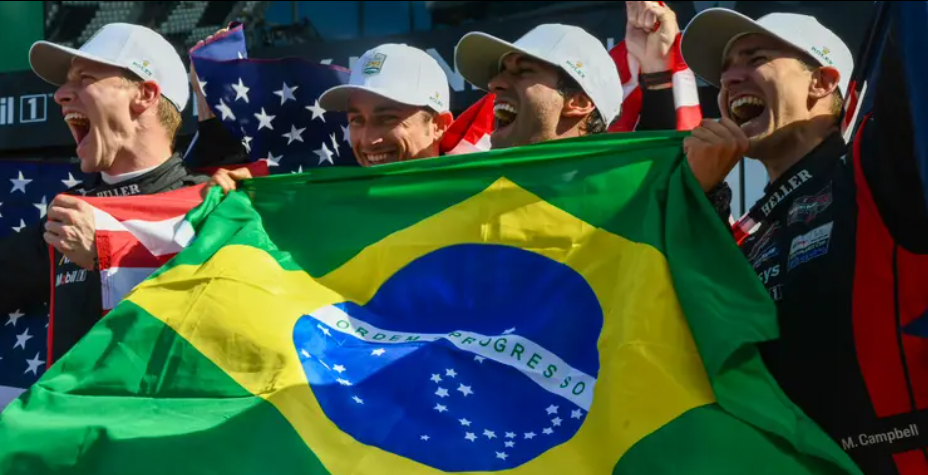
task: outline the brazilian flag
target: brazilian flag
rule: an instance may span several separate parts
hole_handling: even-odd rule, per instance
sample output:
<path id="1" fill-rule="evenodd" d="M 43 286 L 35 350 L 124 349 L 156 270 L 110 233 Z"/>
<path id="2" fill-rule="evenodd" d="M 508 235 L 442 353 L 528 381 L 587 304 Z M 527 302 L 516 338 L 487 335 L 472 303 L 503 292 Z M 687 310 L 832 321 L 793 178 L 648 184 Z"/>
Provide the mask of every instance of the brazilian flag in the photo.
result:
<path id="1" fill-rule="evenodd" d="M 550 474 L 859 474 L 839 447 L 785 397 L 762 364 L 756 345 L 777 335 L 774 306 L 690 173 L 681 154 L 681 133 L 600 136 L 466 156 L 436 158 L 363 169 L 326 169 L 306 174 L 255 179 L 224 198 L 218 189 L 187 217 L 197 236 L 187 248 L 136 289 L 0 417 L 0 472 L 7 474 L 258 474 L 351 475 L 463 473 Z"/>

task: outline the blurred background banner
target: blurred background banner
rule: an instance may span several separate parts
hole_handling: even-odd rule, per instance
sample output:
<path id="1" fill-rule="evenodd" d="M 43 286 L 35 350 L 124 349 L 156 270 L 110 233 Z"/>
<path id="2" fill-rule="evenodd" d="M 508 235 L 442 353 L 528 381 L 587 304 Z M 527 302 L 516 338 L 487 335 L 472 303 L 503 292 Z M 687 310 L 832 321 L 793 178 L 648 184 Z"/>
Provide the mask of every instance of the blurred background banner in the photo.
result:
<path id="1" fill-rule="evenodd" d="M 0 45 L 3 45 L 4 54 L 0 54 L 0 73 L 29 69 L 28 56 L 22 53 L 28 51 L 33 42 L 44 39 L 44 32 L 45 2 L 33 1 L 12 1 L 8 2 L 0 2 L 0 17 L 4 26 L 0 30 Z"/>

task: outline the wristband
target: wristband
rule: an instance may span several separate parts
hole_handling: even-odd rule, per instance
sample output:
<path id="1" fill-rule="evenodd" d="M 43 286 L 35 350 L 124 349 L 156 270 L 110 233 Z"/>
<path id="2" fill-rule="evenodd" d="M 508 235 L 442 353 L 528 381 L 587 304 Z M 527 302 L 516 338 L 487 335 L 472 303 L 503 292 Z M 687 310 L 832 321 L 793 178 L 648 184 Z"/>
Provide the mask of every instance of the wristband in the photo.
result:
<path id="1" fill-rule="evenodd" d="M 673 76 L 673 72 L 669 70 L 656 73 L 643 73 L 639 75 L 639 81 L 643 86 L 647 87 L 664 86 L 662 85 L 672 84 Z"/>

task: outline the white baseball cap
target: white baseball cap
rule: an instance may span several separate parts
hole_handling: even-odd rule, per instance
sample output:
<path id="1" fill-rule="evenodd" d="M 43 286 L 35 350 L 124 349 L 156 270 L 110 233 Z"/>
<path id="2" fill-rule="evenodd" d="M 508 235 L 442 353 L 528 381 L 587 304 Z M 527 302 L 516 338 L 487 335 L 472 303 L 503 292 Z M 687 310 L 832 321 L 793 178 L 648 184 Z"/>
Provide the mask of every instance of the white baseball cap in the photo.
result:
<path id="1" fill-rule="evenodd" d="M 622 86 L 617 67 L 602 43 L 586 31 L 578 27 L 559 24 L 545 24 L 535 28 L 523 36 L 513 44 L 482 32 L 467 33 L 458 43 L 455 55 L 456 66 L 465 79 L 476 86 L 486 90 L 490 82 L 500 71 L 503 58 L 512 53 L 521 53 L 560 68 L 573 78 L 591 99 L 608 125 L 620 114 L 623 97 Z"/>
<path id="2" fill-rule="evenodd" d="M 755 21 L 740 13 L 725 8 L 711 8 L 700 13 L 690 21 L 682 37 L 681 50 L 684 59 L 695 74 L 716 87 L 720 87 L 723 63 L 728 51 L 737 39 L 750 34 L 762 34 L 775 37 L 805 53 L 821 65 L 834 68 L 840 73 L 839 88 L 843 97 L 847 98 L 847 90 L 854 65 L 853 57 L 850 50 L 839 37 L 811 16 L 787 13 L 771 13 Z"/>
<path id="3" fill-rule="evenodd" d="M 95 62 L 129 70 L 143 80 L 156 82 L 161 90 L 161 95 L 167 99 L 180 111 L 184 110 L 189 99 L 190 92 L 187 72 L 184 64 L 174 47 L 161 35 L 150 29 L 136 25 L 121 23 L 113 23 L 104 26 L 93 35 L 79 50 L 45 41 L 40 41 L 33 44 L 29 54 L 30 61 L 33 71 L 40 77 L 51 84 L 59 86 L 67 82 L 67 75 L 73 59 L 79 57 Z"/>
<path id="4" fill-rule="evenodd" d="M 422 50 L 403 44 L 384 44 L 368 51 L 353 65 L 348 84 L 333 87 L 322 94 L 320 98 L 320 105 L 324 110 L 347 112 L 349 95 L 353 92 L 360 90 L 366 91 L 406 105 L 430 108 L 439 113 L 448 112 L 450 108 L 450 96 L 448 78 L 436 60 Z"/>

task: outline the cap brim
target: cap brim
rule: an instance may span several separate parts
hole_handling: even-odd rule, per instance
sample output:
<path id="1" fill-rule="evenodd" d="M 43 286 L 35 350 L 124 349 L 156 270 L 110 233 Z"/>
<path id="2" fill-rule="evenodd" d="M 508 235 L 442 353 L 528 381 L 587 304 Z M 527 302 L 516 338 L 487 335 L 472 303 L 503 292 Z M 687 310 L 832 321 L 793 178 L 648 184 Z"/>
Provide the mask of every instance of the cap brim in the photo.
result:
<path id="1" fill-rule="evenodd" d="M 365 86 L 351 84 L 336 86 L 324 92 L 320 97 L 319 101 L 321 107 L 327 111 L 338 112 L 347 112 L 349 104 L 349 99 L 352 93 L 359 91 L 365 91 L 404 105 L 423 107 L 430 106 L 426 103 L 412 103 L 406 99 L 395 97 L 381 90 Z"/>
<path id="2" fill-rule="evenodd" d="M 548 61 L 520 48 L 513 44 L 481 32 L 473 32 L 465 35 L 459 42 L 456 49 L 455 58 L 456 67 L 464 79 L 480 89 L 487 90 L 489 83 L 499 72 L 500 60 L 506 55 L 512 53 L 521 53 L 547 63 Z"/>
<path id="3" fill-rule="evenodd" d="M 103 59 L 76 49 L 44 41 L 39 41 L 32 45 L 29 54 L 30 64 L 33 70 L 40 78 L 54 85 L 59 86 L 67 82 L 67 76 L 74 58 L 79 57 L 95 62 L 125 69 L 124 66 Z"/>
<path id="4" fill-rule="evenodd" d="M 756 33 L 779 37 L 747 16 L 731 10 L 719 8 L 713 8 L 705 10 L 692 19 L 684 31 L 681 42 L 681 52 L 685 62 L 695 74 L 707 82 L 720 88 L 723 61 L 726 50 L 734 39 L 744 35 Z"/>

